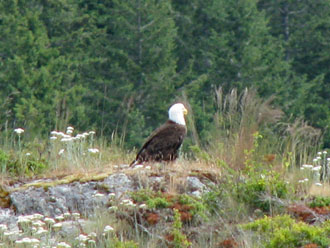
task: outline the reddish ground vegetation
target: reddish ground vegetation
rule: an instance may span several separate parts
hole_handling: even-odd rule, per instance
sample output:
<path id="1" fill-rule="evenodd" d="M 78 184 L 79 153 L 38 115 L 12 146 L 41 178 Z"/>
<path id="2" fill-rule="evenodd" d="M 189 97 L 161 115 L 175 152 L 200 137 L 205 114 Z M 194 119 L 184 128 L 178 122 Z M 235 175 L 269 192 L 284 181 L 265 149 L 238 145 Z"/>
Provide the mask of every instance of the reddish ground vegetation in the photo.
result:
<path id="1" fill-rule="evenodd" d="M 312 243 L 311 244 L 307 244 L 302 247 L 304 248 L 316 248 L 320 247 L 316 244 Z"/>
<path id="2" fill-rule="evenodd" d="M 233 239 L 225 239 L 227 240 L 223 240 L 222 243 L 221 241 L 217 247 L 220 248 L 237 248 L 239 247 L 237 242 Z"/>

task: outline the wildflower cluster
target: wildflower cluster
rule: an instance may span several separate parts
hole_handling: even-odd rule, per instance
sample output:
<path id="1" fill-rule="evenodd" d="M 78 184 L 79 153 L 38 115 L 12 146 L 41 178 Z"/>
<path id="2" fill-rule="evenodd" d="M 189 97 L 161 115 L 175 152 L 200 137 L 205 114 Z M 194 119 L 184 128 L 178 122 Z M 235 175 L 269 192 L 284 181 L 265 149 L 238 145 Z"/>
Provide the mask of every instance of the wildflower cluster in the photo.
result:
<path id="1" fill-rule="evenodd" d="M 315 185 L 320 186 L 323 184 L 319 182 L 325 181 L 330 179 L 329 176 L 330 157 L 327 157 L 327 151 L 322 151 L 324 152 L 319 151 L 314 159 L 312 164 L 305 164 L 300 167 L 301 172 L 302 171 L 306 171 L 307 175 L 308 175 L 315 180 Z M 309 181 L 308 177 L 305 178 L 298 181 L 300 183 L 305 183 Z"/>
<path id="2" fill-rule="evenodd" d="M 12 247 L 52 247 L 60 248 L 83 247 L 97 247 L 97 240 L 98 234 L 92 232 L 88 234 L 80 233 L 70 243 L 60 239 L 62 238 L 55 235 L 61 230 L 64 225 L 68 225 L 73 226 L 75 222 L 79 223 L 82 221 L 80 214 L 76 212 L 72 213 L 67 212 L 61 215 L 59 215 L 53 218 L 38 214 L 18 216 L 17 224 L 17 228 L 10 229 L 6 224 L 0 224 L 0 240 L 4 243 L 0 243 L 0 247 L 8 247 L 11 243 Z M 107 224 L 100 236 L 107 237 L 114 231 L 114 228 Z"/>
<path id="3" fill-rule="evenodd" d="M 80 159 L 88 154 L 96 154 L 100 152 L 98 148 L 93 147 L 94 145 L 94 139 L 95 131 L 84 132 L 74 135 L 74 127 L 68 126 L 66 132 L 57 131 L 55 130 L 50 132 L 50 139 L 52 143 L 53 149 L 53 155 L 57 157 L 64 158 L 71 162 L 73 161 L 77 162 L 81 160 Z"/>

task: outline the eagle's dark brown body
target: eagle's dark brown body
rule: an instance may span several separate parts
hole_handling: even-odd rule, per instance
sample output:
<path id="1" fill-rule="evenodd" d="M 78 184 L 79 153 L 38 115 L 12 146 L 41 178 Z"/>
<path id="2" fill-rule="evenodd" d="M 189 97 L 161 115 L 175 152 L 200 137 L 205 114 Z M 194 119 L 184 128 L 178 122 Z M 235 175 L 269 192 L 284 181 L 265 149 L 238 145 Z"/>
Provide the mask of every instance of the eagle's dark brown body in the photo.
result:
<path id="1" fill-rule="evenodd" d="M 167 122 L 153 132 L 146 141 L 138 153 L 135 160 L 131 164 L 131 166 L 135 164 L 140 163 L 151 161 L 157 161 L 155 162 L 164 161 L 171 161 L 175 160 L 178 156 L 178 151 L 182 143 L 187 131 L 186 126 L 178 124 L 170 120 L 167 121 Z"/>

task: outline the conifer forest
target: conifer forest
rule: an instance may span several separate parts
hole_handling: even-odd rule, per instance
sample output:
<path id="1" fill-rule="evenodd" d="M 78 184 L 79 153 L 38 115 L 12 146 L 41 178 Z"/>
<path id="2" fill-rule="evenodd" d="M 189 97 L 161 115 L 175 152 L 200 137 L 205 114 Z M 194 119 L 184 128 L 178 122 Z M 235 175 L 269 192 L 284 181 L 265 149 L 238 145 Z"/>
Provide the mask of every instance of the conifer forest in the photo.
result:
<path id="1" fill-rule="evenodd" d="M 274 1 L 252 0 L 130 0 L 0 0 L 0 129 L 2 134 L 12 128 L 24 126 L 31 137 L 44 137 L 52 130 L 59 130 L 71 125 L 79 130 L 94 129 L 106 139 L 116 136 L 121 145 L 129 149 L 139 146 L 148 134 L 167 119 L 167 110 L 173 102 L 183 102 L 189 105 L 191 116 L 189 126 L 190 134 L 185 147 L 196 144 L 205 146 L 212 143 L 216 126 L 216 116 L 221 115 L 218 93 L 227 94 L 234 90 L 239 97 L 246 89 L 254 90 L 257 96 L 271 102 L 272 107 L 282 110 L 281 118 L 288 122 L 298 118 L 319 131 L 323 147 L 330 147 L 330 14 L 330 0 L 278 0 Z"/>

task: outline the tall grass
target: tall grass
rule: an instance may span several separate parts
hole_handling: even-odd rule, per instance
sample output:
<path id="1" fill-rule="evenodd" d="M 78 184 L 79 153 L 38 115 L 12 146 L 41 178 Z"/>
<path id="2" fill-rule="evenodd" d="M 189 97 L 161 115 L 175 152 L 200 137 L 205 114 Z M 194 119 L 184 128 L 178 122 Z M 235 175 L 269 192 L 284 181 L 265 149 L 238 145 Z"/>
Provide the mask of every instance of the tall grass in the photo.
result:
<path id="1" fill-rule="evenodd" d="M 285 159 L 289 166 L 295 166 L 307 162 L 318 149 L 321 139 L 321 135 L 320 131 L 310 126 L 305 122 L 299 119 L 292 122 L 287 121 L 283 112 L 272 104 L 275 98 L 261 99 L 253 89 L 246 89 L 239 94 L 236 89 L 232 89 L 228 94 L 224 94 L 223 89 L 220 87 L 215 90 L 215 101 L 216 111 L 211 132 L 211 139 L 205 149 L 212 158 L 223 162 L 235 169 L 241 169 L 245 167 L 247 157 L 247 153 L 253 151 L 254 159 L 273 163 L 282 164 Z"/>

